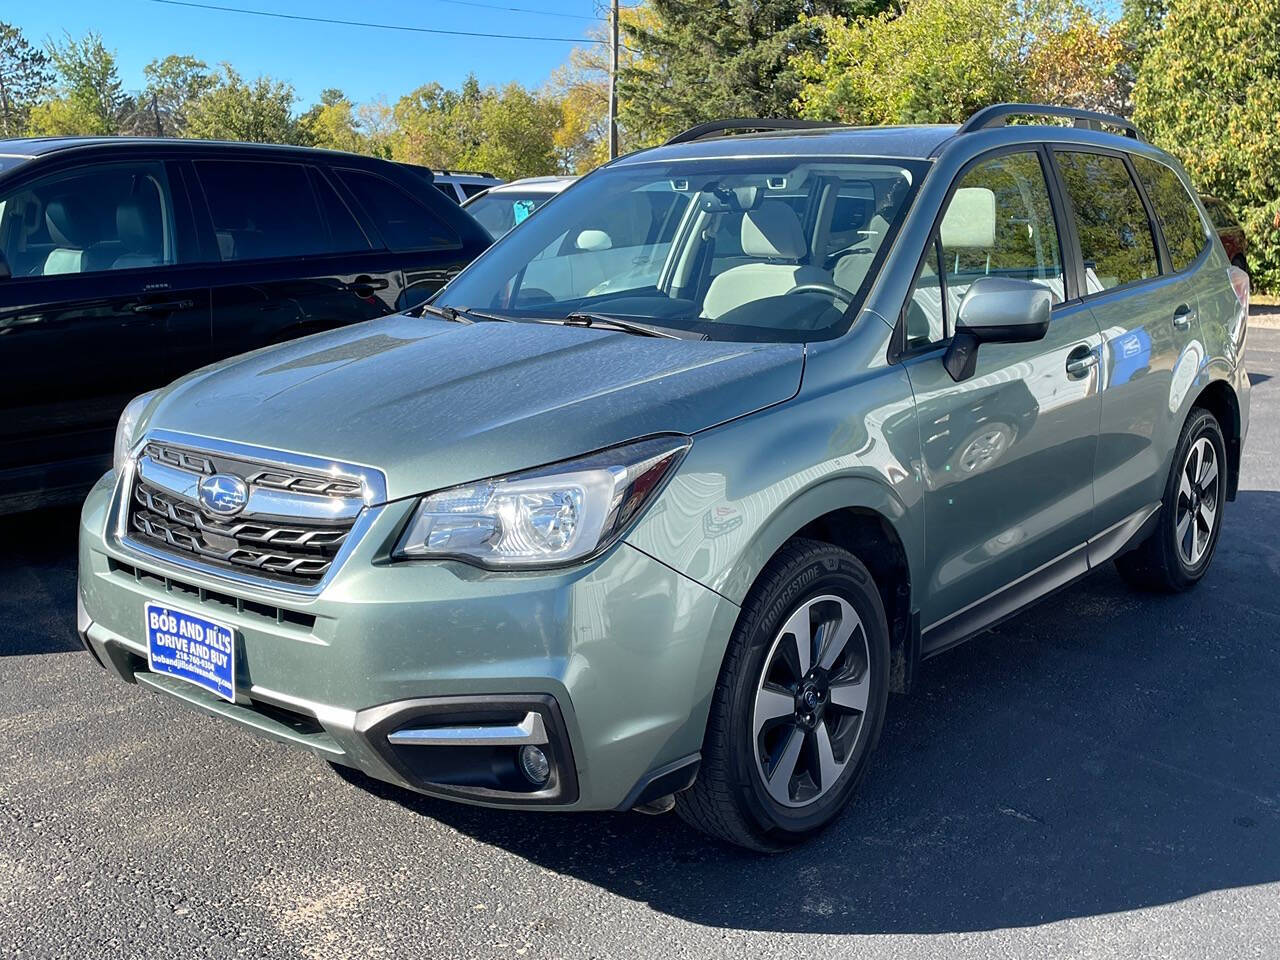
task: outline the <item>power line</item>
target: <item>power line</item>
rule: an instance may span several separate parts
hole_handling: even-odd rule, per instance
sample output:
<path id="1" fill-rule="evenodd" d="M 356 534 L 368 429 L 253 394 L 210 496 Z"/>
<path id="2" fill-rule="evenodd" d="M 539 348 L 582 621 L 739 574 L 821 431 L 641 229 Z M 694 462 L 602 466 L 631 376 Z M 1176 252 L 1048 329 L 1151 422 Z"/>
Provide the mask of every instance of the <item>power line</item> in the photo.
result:
<path id="1" fill-rule="evenodd" d="M 498 39 L 557 42 L 577 44 L 606 44 L 605 40 L 591 38 L 499 33 L 431 28 L 400 24 L 392 24 L 329 18 L 266 11 L 196 2 L 192 0 L 148 0 L 152 2 L 167 5 L 287 20 L 427 34 Z"/>
<path id="2" fill-rule="evenodd" d="M 552 11 L 545 11 L 516 6 L 478 2 L 478 0 L 438 0 L 438 2 L 448 3 L 456 5 L 546 16 L 585 20 L 595 22 L 602 20 L 602 17 Z"/>

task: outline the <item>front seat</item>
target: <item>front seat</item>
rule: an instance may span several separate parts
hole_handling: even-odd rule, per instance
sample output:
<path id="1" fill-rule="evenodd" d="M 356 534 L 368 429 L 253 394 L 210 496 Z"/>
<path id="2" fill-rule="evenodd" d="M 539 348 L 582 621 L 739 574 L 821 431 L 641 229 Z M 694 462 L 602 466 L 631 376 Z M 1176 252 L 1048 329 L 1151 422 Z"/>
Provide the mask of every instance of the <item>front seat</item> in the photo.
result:
<path id="1" fill-rule="evenodd" d="M 809 251 L 799 216 L 782 200 L 766 200 L 757 208 L 744 212 L 741 225 L 741 244 L 744 255 L 762 261 L 732 267 L 714 278 L 705 296 L 702 316 L 711 319 L 719 318 L 734 308 L 763 298 L 785 294 L 796 286 L 807 283 L 830 283 L 830 274 L 817 267 L 798 263 Z"/>
<path id="2" fill-rule="evenodd" d="M 116 213 L 117 237 L 125 252 L 114 260 L 112 269 L 122 269 L 153 266 L 163 263 L 163 235 L 160 214 L 154 202 L 150 203 L 137 197 L 128 197 L 118 204 Z"/>
<path id="3" fill-rule="evenodd" d="M 91 212 L 83 201 L 76 195 L 63 195 L 50 199 L 46 205 L 44 214 L 48 234 L 54 245 L 45 258 L 40 275 L 55 275 L 79 273 L 86 269 L 82 261 L 89 242 Z"/>
<path id="4" fill-rule="evenodd" d="M 859 291 L 888 230 L 889 223 L 877 212 L 871 218 L 863 234 L 863 241 L 855 248 L 842 255 L 835 265 L 833 271 L 833 282 L 838 286 L 852 293 Z"/>

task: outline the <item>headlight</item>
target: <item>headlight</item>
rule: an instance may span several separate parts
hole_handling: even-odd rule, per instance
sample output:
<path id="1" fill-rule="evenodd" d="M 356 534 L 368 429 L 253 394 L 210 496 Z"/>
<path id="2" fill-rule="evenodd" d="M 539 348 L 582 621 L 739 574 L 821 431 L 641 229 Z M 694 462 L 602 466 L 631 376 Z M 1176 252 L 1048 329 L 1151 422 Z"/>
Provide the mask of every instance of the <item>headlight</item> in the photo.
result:
<path id="1" fill-rule="evenodd" d="M 587 457 L 512 476 L 483 481 L 430 494 L 421 500 L 393 555 L 402 559 L 455 558 L 490 568 L 514 569 L 565 565 L 589 557 L 614 543 L 675 468 L 692 443 L 685 437 L 663 436 L 614 448 Z"/>
<path id="2" fill-rule="evenodd" d="M 113 460 L 113 468 L 116 474 L 120 474 L 128 458 L 129 453 L 136 439 L 134 435 L 140 417 L 145 407 L 155 395 L 155 391 L 139 396 L 130 401 L 120 416 L 115 433 Z"/>

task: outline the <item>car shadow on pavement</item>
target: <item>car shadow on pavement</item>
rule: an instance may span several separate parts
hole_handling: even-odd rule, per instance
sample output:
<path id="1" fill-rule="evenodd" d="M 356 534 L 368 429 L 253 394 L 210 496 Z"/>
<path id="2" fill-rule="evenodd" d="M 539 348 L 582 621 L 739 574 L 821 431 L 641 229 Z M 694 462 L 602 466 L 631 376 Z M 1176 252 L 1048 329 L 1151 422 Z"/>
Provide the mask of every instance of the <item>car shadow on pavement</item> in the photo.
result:
<path id="1" fill-rule="evenodd" d="M 805 933 L 931 933 L 977 931 L 1138 909 L 1213 891 L 1280 880 L 1280 701 L 1280 493 L 1243 490 L 1228 513 L 1215 567 L 1196 591 L 1176 597 L 1132 593 L 1110 566 L 981 638 L 925 664 L 914 695 L 894 698 L 875 762 L 853 807 L 816 841 L 780 856 L 758 858 L 707 840 L 673 816 L 536 814 L 477 809 L 425 798 L 351 774 L 346 778 L 379 796 L 537 864 L 691 922 L 718 927 Z"/>
<path id="2" fill-rule="evenodd" d="M 75 630 L 76 541 L 79 509 L 60 507 L 0 518 L 0 656 L 66 652 L 81 649 Z"/>

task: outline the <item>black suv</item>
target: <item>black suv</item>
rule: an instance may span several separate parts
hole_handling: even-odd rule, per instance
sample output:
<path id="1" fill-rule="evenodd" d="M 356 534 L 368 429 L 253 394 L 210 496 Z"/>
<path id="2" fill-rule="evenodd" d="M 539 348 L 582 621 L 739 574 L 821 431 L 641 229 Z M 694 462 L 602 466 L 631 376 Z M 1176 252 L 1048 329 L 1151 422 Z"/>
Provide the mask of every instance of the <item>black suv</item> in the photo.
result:
<path id="1" fill-rule="evenodd" d="M 491 243 L 487 233 L 436 190 L 393 163 L 336 152 L 260 145 L 128 138 L 0 140 L 0 514 L 76 497 L 109 466 L 115 420 L 131 397 L 208 363 L 262 346 L 416 306 Z"/>

